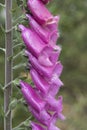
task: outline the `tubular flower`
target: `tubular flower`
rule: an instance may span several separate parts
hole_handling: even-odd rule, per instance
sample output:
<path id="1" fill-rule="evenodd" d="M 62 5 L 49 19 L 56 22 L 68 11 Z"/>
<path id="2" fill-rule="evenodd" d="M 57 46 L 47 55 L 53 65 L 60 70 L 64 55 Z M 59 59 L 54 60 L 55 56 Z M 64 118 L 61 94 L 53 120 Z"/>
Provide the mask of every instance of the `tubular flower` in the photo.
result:
<path id="1" fill-rule="evenodd" d="M 20 81 L 20 83 L 21 91 L 27 103 L 29 111 L 30 111 L 37 121 L 38 122 L 31 122 L 31 124 L 32 130 L 58 130 L 60 129 L 55 126 L 56 121 L 59 119 L 64 120 L 65 118 L 62 113 L 63 106 L 62 103 L 63 98 L 60 95 L 56 100 L 56 95 L 59 91 L 60 87 L 64 85 L 60 79 L 61 72 L 62 74 L 63 67 L 60 61 L 59 60 L 59 56 L 61 51 L 61 47 L 58 45 L 56 45 L 56 42 L 59 36 L 59 32 L 57 28 L 59 20 L 59 16 L 53 16 L 46 7 L 45 4 L 49 3 L 50 0 L 28 0 L 27 2 L 27 6 L 31 13 L 32 14 L 26 14 L 26 16 L 29 22 L 29 27 L 25 27 L 24 25 L 19 25 L 19 29 L 20 28 L 23 41 L 26 47 L 25 52 L 26 57 L 27 55 L 28 61 L 27 66 L 29 67 L 30 71 L 31 78 L 34 84 L 34 86 L 32 86 L 27 83 L 23 81 Z"/>

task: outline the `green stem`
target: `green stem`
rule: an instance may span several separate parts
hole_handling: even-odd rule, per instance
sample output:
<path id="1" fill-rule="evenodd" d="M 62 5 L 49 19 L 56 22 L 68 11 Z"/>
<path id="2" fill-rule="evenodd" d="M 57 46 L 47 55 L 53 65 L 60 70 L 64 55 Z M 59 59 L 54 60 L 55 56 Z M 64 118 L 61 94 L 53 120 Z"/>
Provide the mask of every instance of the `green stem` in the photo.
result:
<path id="1" fill-rule="evenodd" d="M 6 50 L 5 57 L 5 86 L 8 84 L 8 86 L 9 87 L 5 88 L 4 93 L 4 111 L 5 115 L 8 111 L 10 112 L 7 114 L 8 115 L 4 117 L 4 130 L 12 130 L 12 123 L 11 110 L 9 110 L 9 108 L 10 100 L 12 93 L 12 84 L 10 84 L 8 83 L 12 82 L 13 77 L 12 72 L 13 74 L 12 69 L 12 60 L 8 60 L 8 57 L 11 57 L 13 53 L 12 44 L 12 18 L 11 14 L 12 4 L 12 0 L 5 0 L 6 12 L 5 28 L 6 35 L 5 36 L 5 46 Z"/>
<path id="2" fill-rule="evenodd" d="M 5 5 L 1 3 L 0 2 L 0 6 L 5 8 Z"/>

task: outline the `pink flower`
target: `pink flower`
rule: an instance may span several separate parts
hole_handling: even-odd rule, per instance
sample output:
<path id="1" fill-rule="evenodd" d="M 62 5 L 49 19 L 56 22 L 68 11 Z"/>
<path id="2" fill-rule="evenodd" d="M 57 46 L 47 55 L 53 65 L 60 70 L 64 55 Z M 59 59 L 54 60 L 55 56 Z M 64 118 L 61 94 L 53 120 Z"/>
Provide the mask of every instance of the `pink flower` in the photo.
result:
<path id="1" fill-rule="evenodd" d="M 42 124 L 46 126 L 48 126 L 51 120 L 52 116 L 45 110 L 43 110 L 39 113 L 34 109 L 30 106 L 29 109 L 30 111 L 37 120 L 38 121 Z"/>
<path id="2" fill-rule="evenodd" d="M 22 34 L 22 38 L 29 52 L 31 52 L 34 56 L 38 57 L 40 53 L 42 50 L 46 45 L 39 37 L 34 31 L 30 29 L 23 26 L 24 25 L 19 25 L 20 30 L 21 28 Z"/>
<path id="3" fill-rule="evenodd" d="M 32 68 L 30 71 L 30 74 L 35 85 L 38 90 L 40 90 L 40 92 L 44 95 L 46 95 L 48 92 L 50 88 L 50 84 L 39 74 L 36 70 Z"/>
<path id="4" fill-rule="evenodd" d="M 29 23 L 31 27 L 40 37 L 45 43 L 54 44 L 56 44 L 57 39 L 59 35 L 57 29 L 58 18 L 57 20 L 58 17 L 54 18 L 55 19 L 55 23 L 52 24 L 47 26 L 41 26 L 33 17 L 33 16 L 27 14 L 26 17 L 28 18 L 29 22 Z"/>
<path id="5" fill-rule="evenodd" d="M 33 107 L 35 107 L 33 108 L 40 112 L 43 108 L 44 110 L 44 107 L 46 103 L 41 99 L 39 95 L 37 95 L 37 93 L 33 90 L 35 89 L 31 87 L 28 83 L 21 81 L 20 82 L 21 90 L 24 96 L 24 97 L 28 104 L 32 106 Z"/>
<path id="6" fill-rule="evenodd" d="M 62 96 L 58 96 L 58 98 L 56 98 L 56 94 L 59 92 L 60 88 L 63 84 L 60 78 L 63 68 L 63 66 L 59 60 L 60 53 L 62 48 L 58 45 L 56 45 L 57 40 L 59 36 L 58 25 L 59 20 L 60 16 L 53 16 L 48 10 L 45 5 L 46 4 L 51 0 L 28 0 L 27 4 L 29 11 L 30 9 L 31 14 L 26 14 L 26 16 L 29 21 L 29 23 L 30 27 L 26 27 L 23 25 L 19 25 L 22 34 L 22 38 L 26 47 L 25 52 L 26 57 L 27 55 L 28 60 L 28 64 L 27 64 L 30 70 L 30 75 L 34 85 L 32 86 L 27 83 L 23 81 L 20 81 L 20 83 L 21 91 L 28 106 L 29 110 L 35 118 L 37 122 L 38 123 L 32 122 L 31 123 L 32 130 L 60 130 L 59 128 L 55 126 L 56 121 L 59 119 L 64 120 L 65 118 L 62 113 L 63 108 L 62 101 L 63 100 Z"/>
<path id="7" fill-rule="evenodd" d="M 28 0 L 27 4 L 29 9 L 34 17 L 37 21 L 39 23 L 42 25 L 49 24 L 51 24 L 52 20 L 53 20 L 53 16 L 52 15 L 47 9 L 43 3 L 39 0 Z"/>

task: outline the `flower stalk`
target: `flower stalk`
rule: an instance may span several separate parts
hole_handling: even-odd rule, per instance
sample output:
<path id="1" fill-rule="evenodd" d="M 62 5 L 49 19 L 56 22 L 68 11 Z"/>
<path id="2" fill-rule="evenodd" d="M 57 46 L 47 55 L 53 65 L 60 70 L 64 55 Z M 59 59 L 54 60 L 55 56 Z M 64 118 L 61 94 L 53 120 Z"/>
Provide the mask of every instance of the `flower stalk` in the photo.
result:
<path id="1" fill-rule="evenodd" d="M 5 38 L 5 46 L 6 50 L 5 57 L 5 86 L 9 85 L 8 86 L 8 87 L 5 88 L 4 93 L 4 111 L 5 115 L 7 114 L 7 116 L 4 117 L 4 130 L 12 130 L 12 123 L 11 110 L 9 110 L 10 98 L 11 98 L 12 90 L 12 84 L 8 84 L 12 82 L 12 76 L 13 78 L 12 73 L 12 60 L 8 60 L 8 58 L 12 56 L 13 51 L 12 50 L 12 18 L 11 14 L 12 4 L 12 0 L 5 0 L 6 12 L 5 28 L 6 32 L 5 30 L 6 33 Z M 8 112 L 8 114 L 6 113 Z"/>

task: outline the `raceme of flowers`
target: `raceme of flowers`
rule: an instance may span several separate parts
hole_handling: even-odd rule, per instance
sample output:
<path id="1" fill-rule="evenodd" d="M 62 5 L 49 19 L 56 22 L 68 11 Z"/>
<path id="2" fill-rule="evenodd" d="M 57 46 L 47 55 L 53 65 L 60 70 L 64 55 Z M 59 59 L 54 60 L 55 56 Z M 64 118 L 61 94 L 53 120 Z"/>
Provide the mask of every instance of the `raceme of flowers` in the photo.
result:
<path id="1" fill-rule="evenodd" d="M 63 116 L 62 111 L 63 108 L 62 103 L 62 96 L 59 96 L 56 100 L 56 95 L 63 84 L 61 80 L 60 81 L 60 76 L 62 72 L 63 67 L 60 61 L 59 60 L 59 56 L 61 51 L 61 47 L 58 45 L 56 45 L 57 40 L 59 36 L 58 28 L 59 16 L 53 16 L 46 7 L 46 4 L 51 0 L 28 0 L 27 2 L 27 6 L 30 11 L 30 14 L 26 14 L 26 17 L 29 21 L 29 27 L 25 27 L 24 25 L 19 25 L 19 27 L 21 31 L 22 38 L 26 47 L 25 54 L 28 58 L 28 66 L 30 69 L 30 74 L 34 85 L 33 87 L 29 84 L 27 82 L 21 81 L 20 82 L 21 91 L 28 105 L 29 111 L 32 113 L 36 120 L 36 122 L 31 121 L 31 124 L 32 130 L 59 130 L 59 129 L 55 124 L 58 119 L 64 120 L 65 117 Z"/>

